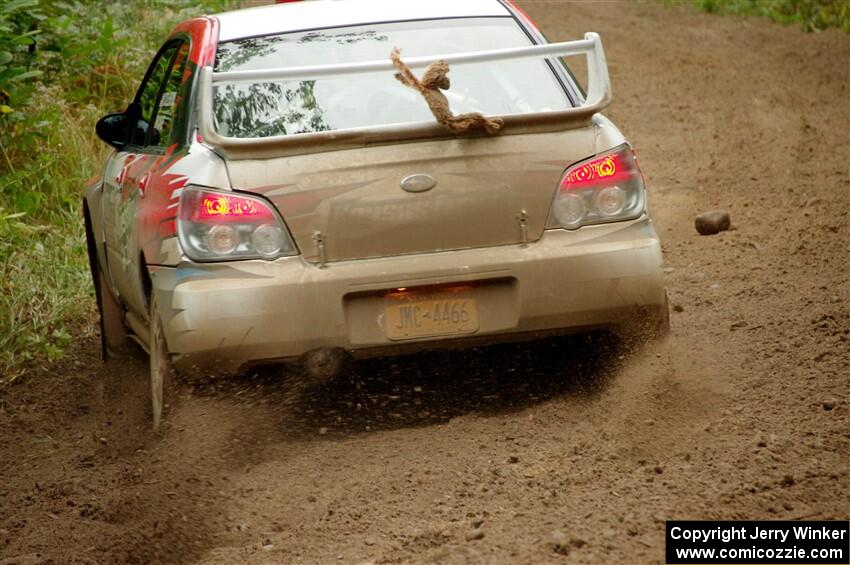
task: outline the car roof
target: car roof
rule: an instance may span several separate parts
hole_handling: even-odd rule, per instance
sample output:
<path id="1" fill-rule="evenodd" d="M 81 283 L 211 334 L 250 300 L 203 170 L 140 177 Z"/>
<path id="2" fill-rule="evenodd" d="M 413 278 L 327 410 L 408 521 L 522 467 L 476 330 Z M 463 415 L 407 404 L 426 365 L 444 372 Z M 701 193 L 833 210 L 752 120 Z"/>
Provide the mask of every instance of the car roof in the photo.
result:
<path id="1" fill-rule="evenodd" d="M 270 5 L 222 13 L 214 16 L 219 22 L 219 42 L 224 41 L 304 30 L 328 28 L 379 22 L 470 17 L 507 16 L 511 14 L 502 3 L 497 0 L 313 0 Z"/>

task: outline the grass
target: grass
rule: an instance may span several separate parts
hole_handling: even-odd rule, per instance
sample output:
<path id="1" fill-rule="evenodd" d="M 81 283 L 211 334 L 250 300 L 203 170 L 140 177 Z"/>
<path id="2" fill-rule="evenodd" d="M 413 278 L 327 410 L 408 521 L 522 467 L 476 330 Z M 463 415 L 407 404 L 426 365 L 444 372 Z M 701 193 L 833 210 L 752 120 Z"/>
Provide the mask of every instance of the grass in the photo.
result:
<path id="1" fill-rule="evenodd" d="M 129 2 L 26 0 L 0 0 L 0 382 L 12 379 L 35 360 L 60 358 L 72 340 L 94 332 L 96 316 L 91 282 L 89 278 L 80 203 L 86 179 L 98 174 L 108 150 L 94 135 L 94 124 L 102 114 L 123 109 L 132 97 L 147 64 L 175 23 L 196 15 L 220 11 L 236 4 L 236 0 L 136 0 Z"/>
<path id="2" fill-rule="evenodd" d="M 766 17 L 781 24 L 797 24 L 809 31 L 817 31 L 832 27 L 838 28 L 850 33 L 850 2 L 846 0 L 690 0 L 695 5 L 706 12 L 742 16 L 757 16 Z"/>

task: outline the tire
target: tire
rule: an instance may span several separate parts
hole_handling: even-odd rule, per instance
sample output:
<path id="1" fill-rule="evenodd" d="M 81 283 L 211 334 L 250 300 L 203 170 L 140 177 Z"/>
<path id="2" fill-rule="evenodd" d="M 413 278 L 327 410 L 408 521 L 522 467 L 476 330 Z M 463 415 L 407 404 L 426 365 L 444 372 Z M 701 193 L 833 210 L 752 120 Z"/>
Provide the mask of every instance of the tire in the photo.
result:
<path id="1" fill-rule="evenodd" d="M 152 418 L 153 428 L 155 432 L 159 430 L 170 402 L 172 401 L 176 391 L 176 373 L 172 364 L 166 341 L 156 296 L 152 294 L 149 305 L 150 334 L 149 355 Z"/>
<path id="2" fill-rule="evenodd" d="M 90 269 L 96 296 L 96 302 L 98 310 L 101 339 L 101 358 L 105 361 L 111 358 L 119 357 L 126 352 L 129 344 L 128 331 L 123 318 L 123 310 L 118 300 L 112 293 L 107 282 L 106 276 L 100 266 L 96 246 L 90 224 L 87 210 L 85 216 L 85 226 Z"/>

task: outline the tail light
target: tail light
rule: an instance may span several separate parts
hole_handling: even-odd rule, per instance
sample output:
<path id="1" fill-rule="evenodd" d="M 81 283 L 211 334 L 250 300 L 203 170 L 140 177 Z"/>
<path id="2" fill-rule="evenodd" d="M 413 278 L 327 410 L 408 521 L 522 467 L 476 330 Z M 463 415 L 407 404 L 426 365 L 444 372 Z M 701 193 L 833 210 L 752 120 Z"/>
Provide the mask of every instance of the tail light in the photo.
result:
<path id="1" fill-rule="evenodd" d="M 638 166 L 635 154 L 629 145 L 623 144 L 610 151 L 593 157 L 570 167 L 561 178 L 559 189 L 552 207 L 547 228 L 575 229 L 585 225 L 611 222 L 636 218 L 643 213 L 645 206 L 645 192 L 643 176 Z"/>
<path id="2" fill-rule="evenodd" d="M 297 250 L 287 228 L 275 209 L 261 197 L 195 187 L 185 187 L 181 195 L 178 218 L 178 232 L 181 245 L 187 256 L 193 260 L 202 262 L 257 258 L 270 259 L 297 254 Z"/>

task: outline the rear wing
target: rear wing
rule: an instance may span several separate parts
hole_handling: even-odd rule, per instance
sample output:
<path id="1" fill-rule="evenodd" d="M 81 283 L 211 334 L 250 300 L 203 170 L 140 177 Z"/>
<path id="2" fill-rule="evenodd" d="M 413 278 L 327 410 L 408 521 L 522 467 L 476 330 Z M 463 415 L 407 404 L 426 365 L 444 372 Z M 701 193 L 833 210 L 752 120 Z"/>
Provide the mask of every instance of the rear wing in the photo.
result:
<path id="1" fill-rule="evenodd" d="M 255 138 L 241 138 L 225 136 L 219 133 L 215 125 L 213 107 L 213 87 L 224 83 L 255 83 L 297 79 L 306 80 L 366 73 L 397 71 L 389 57 L 384 60 L 341 64 L 224 72 L 214 72 L 209 65 L 201 70 L 197 113 L 199 132 L 204 142 L 232 158 L 264 158 L 353 148 L 390 142 L 455 136 L 435 121 L 397 124 Z M 598 34 L 589 31 L 582 40 L 524 47 L 407 58 L 403 60 L 410 68 L 421 68 L 442 59 L 452 66 L 474 63 L 567 56 L 586 55 L 588 84 L 586 97 L 575 107 L 556 111 L 488 116 L 505 120 L 501 135 L 570 129 L 588 123 L 592 116 L 607 106 L 611 100 L 611 86 L 603 46 Z M 469 137 L 483 134 L 464 134 Z"/>

